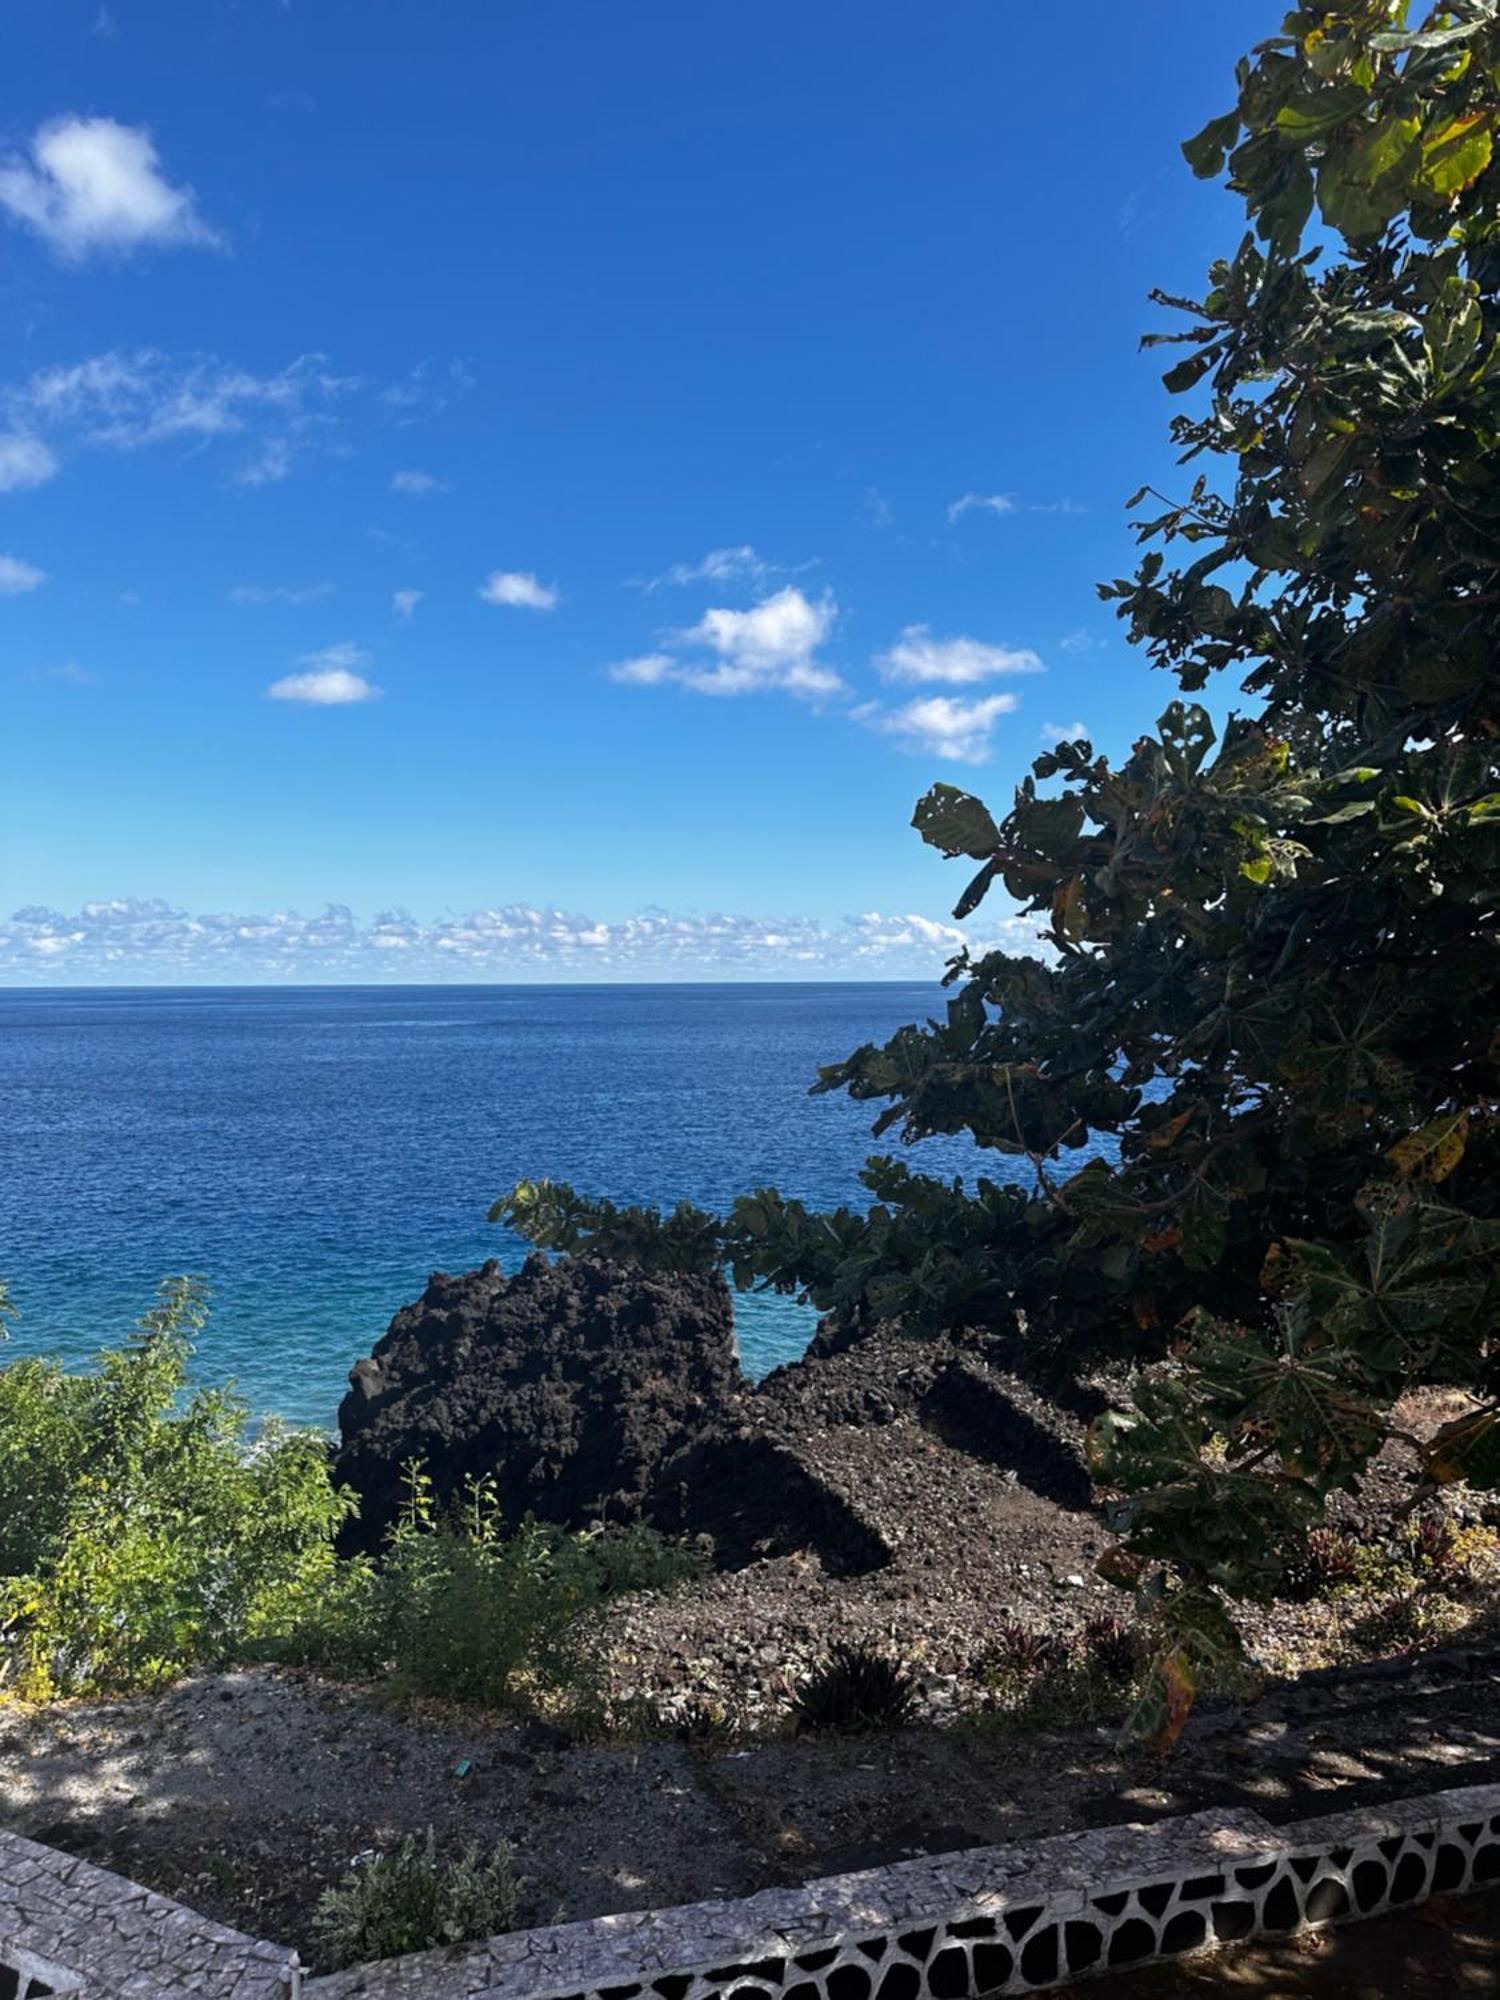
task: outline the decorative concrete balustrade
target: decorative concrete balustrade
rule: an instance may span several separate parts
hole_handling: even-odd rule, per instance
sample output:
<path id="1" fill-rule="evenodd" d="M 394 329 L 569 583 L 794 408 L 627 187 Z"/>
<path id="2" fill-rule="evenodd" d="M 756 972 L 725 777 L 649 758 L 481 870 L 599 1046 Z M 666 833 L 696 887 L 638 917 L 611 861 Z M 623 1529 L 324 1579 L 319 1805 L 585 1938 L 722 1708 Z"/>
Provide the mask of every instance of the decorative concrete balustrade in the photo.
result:
<path id="1" fill-rule="evenodd" d="M 732 1901 L 625 1914 L 500 1937 L 479 1946 L 433 1951 L 310 1980 L 289 1952 L 236 1935 L 106 1872 L 0 1833 L 0 2000 L 76 1994 L 84 2000 L 297 2000 L 644 2000 L 968 2000 L 1018 1993 L 1254 1936 L 1370 1916 L 1438 1894 L 1500 1884 L 1500 1786 L 1453 1791 L 1276 1828 L 1252 1812 L 1236 1810 L 915 1860 Z"/>

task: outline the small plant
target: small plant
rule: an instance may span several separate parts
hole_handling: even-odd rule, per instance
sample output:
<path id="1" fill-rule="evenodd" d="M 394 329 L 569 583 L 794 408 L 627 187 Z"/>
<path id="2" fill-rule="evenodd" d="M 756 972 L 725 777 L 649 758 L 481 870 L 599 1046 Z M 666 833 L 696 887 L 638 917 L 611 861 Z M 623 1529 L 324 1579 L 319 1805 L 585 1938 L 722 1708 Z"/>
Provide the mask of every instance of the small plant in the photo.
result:
<path id="1" fill-rule="evenodd" d="M 1427 1514 L 1412 1522 L 1407 1531 L 1412 1555 L 1419 1569 L 1441 1574 L 1456 1566 L 1458 1539 L 1450 1522 L 1440 1515 Z"/>
<path id="2" fill-rule="evenodd" d="M 792 1703 L 799 1731 L 855 1733 L 898 1728 L 913 1720 L 918 1701 L 916 1682 L 902 1667 L 864 1645 L 836 1643 L 818 1666 L 796 1687 Z"/>
<path id="3" fill-rule="evenodd" d="M 1091 1619 L 1083 1629 L 1082 1652 L 1085 1663 L 1107 1681 L 1124 1684 L 1132 1679 L 1140 1663 L 1140 1649 L 1135 1630 L 1125 1621 L 1113 1616 L 1103 1615 Z"/>
<path id="4" fill-rule="evenodd" d="M 1023 1679 L 1038 1677 L 1059 1662 L 1060 1650 L 1055 1638 L 1016 1622 L 1004 1622 L 996 1629 L 986 1662 L 991 1670 Z"/>
<path id="5" fill-rule="evenodd" d="M 1285 1593 L 1296 1602 L 1306 1602 L 1326 1598 L 1338 1590 L 1350 1587 L 1358 1581 L 1361 1568 L 1361 1545 L 1352 1534 L 1328 1527 L 1318 1527 L 1311 1530 L 1284 1563 Z"/>
<path id="6" fill-rule="evenodd" d="M 443 1860 L 438 1853 L 432 1828 L 424 1836 L 408 1835 L 395 1850 L 350 1868 L 338 1885 L 323 1894 L 313 1923 L 323 1953 L 330 1965 L 337 1968 L 438 1947 L 478 1941 L 515 1928 L 522 1885 L 515 1876 L 511 1845 L 502 1841 L 486 1856 L 474 1845 L 455 1860 Z"/>

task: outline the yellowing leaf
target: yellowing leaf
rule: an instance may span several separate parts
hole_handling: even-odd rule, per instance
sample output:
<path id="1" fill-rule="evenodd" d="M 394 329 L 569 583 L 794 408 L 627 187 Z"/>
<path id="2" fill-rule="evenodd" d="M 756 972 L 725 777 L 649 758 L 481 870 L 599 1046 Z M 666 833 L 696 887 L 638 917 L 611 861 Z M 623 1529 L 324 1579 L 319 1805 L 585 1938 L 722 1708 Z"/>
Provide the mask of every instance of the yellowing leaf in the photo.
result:
<path id="1" fill-rule="evenodd" d="M 1482 112 L 1469 114 L 1446 121 L 1424 136 L 1420 181 L 1432 194 L 1450 196 L 1472 185 L 1490 164 L 1493 144 L 1491 114 Z"/>
<path id="2" fill-rule="evenodd" d="M 1423 1180 L 1435 1184 L 1443 1182 L 1456 1168 L 1464 1156 L 1470 1123 L 1466 1112 L 1456 1112 L 1436 1119 L 1406 1137 L 1390 1149 L 1387 1156 L 1405 1178 Z"/>
<path id="3" fill-rule="evenodd" d="M 1500 1484 L 1500 1415 L 1493 1411 L 1480 1411 L 1450 1422 L 1437 1432 L 1427 1447 L 1427 1466 L 1430 1476 L 1441 1485 L 1464 1479 L 1482 1490 Z"/>

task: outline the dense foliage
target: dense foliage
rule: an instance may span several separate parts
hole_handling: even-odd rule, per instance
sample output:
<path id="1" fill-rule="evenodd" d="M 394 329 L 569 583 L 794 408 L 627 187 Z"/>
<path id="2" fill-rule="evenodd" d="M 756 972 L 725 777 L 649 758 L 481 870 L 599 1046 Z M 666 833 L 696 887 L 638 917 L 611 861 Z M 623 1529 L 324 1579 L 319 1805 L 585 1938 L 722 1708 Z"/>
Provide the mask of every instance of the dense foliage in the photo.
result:
<path id="1" fill-rule="evenodd" d="M 252 1437 L 245 1405 L 223 1390 L 186 1390 L 192 1339 L 206 1315 L 203 1293 L 194 1280 L 170 1280 L 123 1348 L 104 1352 L 95 1371 L 71 1375 L 50 1359 L 20 1359 L 0 1369 L 0 1690 L 32 1699 L 156 1685 L 198 1663 L 226 1658 L 289 1593 L 317 1592 L 333 1568 L 332 1537 L 349 1504 L 329 1480 L 326 1445 L 320 1437 L 268 1428 Z"/>
<path id="2" fill-rule="evenodd" d="M 439 1511 L 420 1466 L 410 1469 L 408 1503 L 378 1562 L 336 1556 L 335 1537 L 354 1501 L 333 1483 L 327 1438 L 270 1424 L 253 1431 L 246 1406 L 229 1391 L 188 1386 L 194 1338 L 206 1318 L 206 1296 L 195 1279 L 169 1280 L 124 1347 L 102 1353 L 94 1369 L 72 1375 L 51 1359 L 23 1358 L 0 1367 L 0 1694 L 28 1700 L 151 1689 L 195 1668 L 251 1658 L 313 1665 L 331 1674 L 383 1680 L 400 1693 L 432 1694 L 494 1706 L 541 1705 L 576 1714 L 598 1706 L 598 1617 L 608 1597 L 625 1590 L 667 1588 L 697 1570 L 697 1559 L 643 1530 L 577 1536 L 526 1520 L 505 1533 L 491 1490 L 481 1482 L 452 1514 Z"/>
<path id="3" fill-rule="evenodd" d="M 1182 318 L 1168 389 L 1202 397 L 1172 428 L 1193 483 L 1138 526 L 1146 552 L 1134 576 L 1104 586 L 1136 641 L 1188 696 L 1239 691 L 1251 707 L 1219 724 L 1195 700 L 1176 700 L 1119 769 L 1075 743 L 1040 758 L 1003 820 L 952 786 L 934 787 L 913 822 L 929 844 L 979 865 L 957 915 L 1000 887 L 1045 925 L 1046 960 L 995 952 L 954 961 L 947 1020 L 910 1028 L 822 1073 L 913 1139 L 955 1131 L 1030 1162 L 1030 1185 L 958 1187 L 871 1161 L 872 1212 L 820 1217 L 767 1191 L 740 1200 L 727 1218 L 619 1210 L 546 1184 L 519 1187 L 496 1210 L 542 1243 L 693 1263 L 723 1260 L 738 1280 L 803 1291 L 822 1307 L 927 1326 L 1024 1323 L 1039 1364 L 1135 1363 L 1134 1407 L 1097 1427 L 1095 1472 L 1119 1496 L 1114 1574 L 1137 1589 L 1156 1626 L 1157 1664 L 1144 1726 L 1170 1742 L 1202 1669 L 1231 1667 L 1237 1646 L 1224 1598 L 1277 1594 L 1332 1490 L 1351 1483 L 1391 1433 L 1402 1393 L 1435 1382 L 1472 1391 L 1473 1408 L 1422 1449 L 1430 1483 L 1500 1481 L 1500 1370 L 1491 1336 L 1500 1279 L 1500 1049 L 1496 910 L 1500 889 L 1500 343 L 1500 27 L 1495 0 L 1414 9 L 1404 0 L 1298 6 L 1238 70 L 1236 103 L 1184 149 L 1192 169 L 1242 197 L 1250 228 L 1198 298 L 1159 298 Z"/>

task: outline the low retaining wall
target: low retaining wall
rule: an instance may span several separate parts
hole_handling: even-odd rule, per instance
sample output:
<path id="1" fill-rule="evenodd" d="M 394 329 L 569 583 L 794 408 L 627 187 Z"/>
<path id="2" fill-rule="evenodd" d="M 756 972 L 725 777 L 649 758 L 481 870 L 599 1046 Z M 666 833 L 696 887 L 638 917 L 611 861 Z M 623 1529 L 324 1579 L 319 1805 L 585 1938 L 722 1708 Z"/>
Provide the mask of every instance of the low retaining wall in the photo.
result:
<path id="1" fill-rule="evenodd" d="M 13 1834 L 0 1832 L 0 2000 L 45 2000 L 45 1996 L 79 1996 L 91 2000 L 286 2000 L 301 1981 L 295 1952 L 241 1935 L 115 1874 Z"/>
<path id="2" fill-rule="evenodd" d="M 480 1946 L 434 1951 L 308 1980 L 289 1951 L 241 1937 L 90 1865 L 0 1833 L 0 2000 L 76 1994 L 87 2000 L 189 2000 L 529 2000 L 971 2000 L 1013 1994 L 1227 1942 L 1364 1916 L 1500 1881 L 1500 1787 L 1486 1785 L 1275 1828 L 1255 1813 L 1237 1810 L 921 1859 L 731 1901 L 620 1915 L 495 1938 Z"/>

